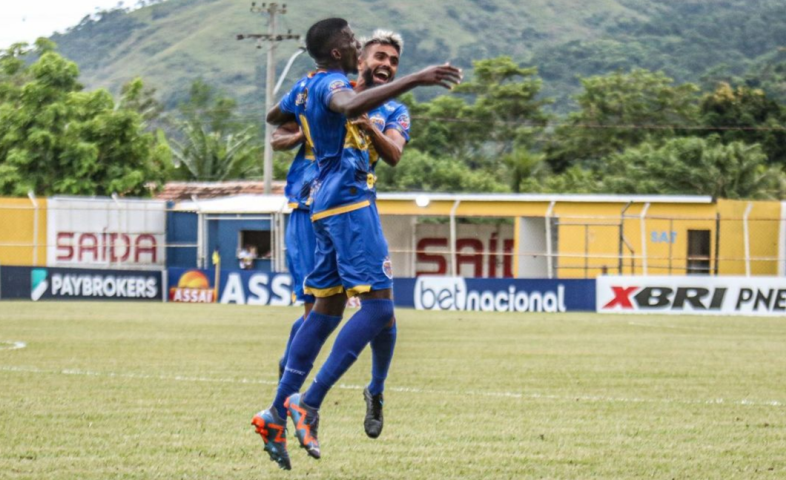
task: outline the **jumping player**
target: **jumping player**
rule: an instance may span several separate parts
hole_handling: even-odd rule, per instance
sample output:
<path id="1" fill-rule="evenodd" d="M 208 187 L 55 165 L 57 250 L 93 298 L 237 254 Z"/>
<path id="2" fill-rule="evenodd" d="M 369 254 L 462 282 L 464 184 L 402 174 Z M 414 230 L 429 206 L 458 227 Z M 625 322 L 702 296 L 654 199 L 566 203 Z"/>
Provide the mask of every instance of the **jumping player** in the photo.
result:
<path id="1" fill-rule="evenodd" d="M 290 217 L 286 235 L 288 265 L 295 285 L 294 298 L 305 302 L 305 315 L 297 320 L 292 326 L 285 353 L 279 364 L 279 380 L 283 374 L 292 340 L 313 306 L 313 297 L 304 294 L 302 284 L 305 277 L 313 268 L 314 233 L 308 214 L 308 186 L 317 173 L 312 148 L 304 143 L 304 135 L 295 121 L 279 127 L 273 134 L 272 145 L 275 150 L 291 149 L 298 144 L 302 144 L 294 160 L 287 178 L 286 193 L 293 211 Z M 410 117 L 406 106 L 392 100 L 353 121 L 372 140 L 369 150 L 372 173 L 379 159 L 395 167 L 401 159 L 404 147 L 409 139 Z M 361 40 L 362 49 L 359 66 L 359 79 L 354 89 L 358 92 L 394 81 L 397 72 L 403 47 L 403 40 L 400 35 L 384 30 L 376 30 L 371 38 Z M 372 361 L 372 381 L 363 392 L 366 405 L 364 428 L 369 438 L 377 438 L 381 433 L 383 426 L 383 399 L 384 383 L 388 373 L 397 337 L 395 318 L 371 341 Z"/>
<path id="2" fill-rule="evenodd" d="M 410 116 L 407 107 L 390 99 L 382 105 L 353 121 L 370 139 L 369 154 L 370 169 L 373 174 L 380 158 L 394 168 L 400 160 L 405 146 L 409 140 Z M 369 438 L 378 438 L 383 428 L 383 398 L 384 384 L 391 364 L 397 336 L 396 316 L 371 340 L 372 364 L 372 380 L 363 393 L 366 406 L 366 413 L 364 421 L 364 429 Z M 371 38 L 363 39 L 359 69 L 360 73 L 355 90 L 359 92 L 378 86 L 384 85 L 394 80 L 398 69 L 403 48 L 403 40 L 400 35 L 385 30 L 376 30 Z"/>
<path id="3" fill-rule="evenodd" d="M 314 268 L 314 251 L 316 247 L 316 240 L 310 217 L 308 200 L 311 182 L 316 178 L 317 170 L 312 146 L 304 142 L 304 136 L 296 122 L 280 126 L 274 133 L 271 142 L 273 150 L 286 150 L 301 145 L 288 172 L 285 193 L 292 211 L 289 217 L 285 238 L 287 267 L 293 279 L 293 301 L 300 301 L 304 303 L 304 314 L 293 323 L 285 352 L 279 363 L 279 380 L 282 377 L 293 338 L 309 314 L 314 304 L 314 297 L 303 292 L 303 282 L 306 275 Z"/>
<path id="4" fill-rule="evenodd" d="M 357 126 L 347 121 L 382 105 L 388 100 L 418 86 L 439 85 L 449 88 L 461 81 L 460 71 L 448 65 L 434 66 L 384 85 L 357 93 L 352 90 L 346 74 L 358 72 L 359 44 L 346 21 L 342 19 L 329 19 L 318 22 L 309 29 L 306 38 L 307 49 L 319 68 L 316 74 L 307 79 L 300 94 L 293 99 L 289 96 L 267 114 L 267 122 L 278 125 L 297 119 L 308 143 L 313 146 L 319 171 L 311 190 L 312 205 L 311 216 L 317 239 L 315 270 L 305 279 L 305 293 L 317 296 L 314 307 L 292 342 L 286 368 L 271 408 L 257 414 L 253 421 L 265 444 L 265 449 L 281 468 L 290 469 L 291 465 L 286 448 L 286 414 L 292 416 L 300 444 L 314 459 L 321 456 L 317 435 L 319 419 L 318 410 L 327 392 L 352 364 L 363 349 L 394 317 L 392 297 L 392 270 L 375 203 L 374 176 L 371 171 L 367 140 Z M 338 336 L 330 356 L 303 398 L 296 393 L 303 384 L 324 341 L 340 322 L 345 306 L 346 296 L 361 295 L 361 308 L 347 323 Z"/>

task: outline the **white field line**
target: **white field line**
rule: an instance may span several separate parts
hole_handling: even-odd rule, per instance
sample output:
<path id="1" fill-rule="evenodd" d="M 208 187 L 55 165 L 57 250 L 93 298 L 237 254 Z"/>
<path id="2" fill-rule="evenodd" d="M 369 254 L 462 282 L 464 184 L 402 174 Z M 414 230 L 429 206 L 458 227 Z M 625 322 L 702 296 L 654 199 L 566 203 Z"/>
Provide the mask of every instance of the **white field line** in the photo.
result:
<path id="1" fill-rule="evenodd" d="M 27 344 L 24 342 L 1 341 L 0 341 L 0 350 L 14 350 L 26 348 Z"/>
<path id="2" fill-rule="evenodd" d="M 767 401 L 746 399 L 740 400 L 729 400 L 721 398 L 705 400 L 696 400 L 673 398 L 666 398 L 662 399 L 613 397 L 586 395 L 569 396 L 547 395 L 536 393 L 527 394 L 512 392 L 474 391 L 457 391 L 426 389 L 403 387 L 388 387 L 387 390 L 400 393 L 429 394 L 522 399 L 598 402 L 603 403 L 649 403 L 699 405 L 722 405 L 772 407 L 785 407 L 786 403 L 782 401 Z M 155 375 L 131 373 L 101 372 L 74 369 L 54 370 L 46 370 L 33 367 L 7 366 L 0 366 L 0 371 L 25 373 L 67 375 L 95 377 L 171 381 L 180 382 L 203 383 L 242 384 L 269 385 L 273 386 L 278 385 L 277 381 L 240 378 L 220 378 L 198 377 L 178 375 Z M 338 384 L 335 388 L 347 390 L 363 390 L 366 386 L 358 385 Z"/>

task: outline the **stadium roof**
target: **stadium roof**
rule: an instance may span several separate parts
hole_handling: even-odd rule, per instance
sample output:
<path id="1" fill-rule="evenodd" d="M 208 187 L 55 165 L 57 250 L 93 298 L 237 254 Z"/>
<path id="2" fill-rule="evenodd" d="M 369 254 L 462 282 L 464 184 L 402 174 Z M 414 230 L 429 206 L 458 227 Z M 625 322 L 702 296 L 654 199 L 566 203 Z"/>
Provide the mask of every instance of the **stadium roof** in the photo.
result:
<path id="1" fill-rule="evenodd" d="M 427 198 L 431 201 L 453 201 L 457 200 L 479 202 L 535 202 L 598 203 L 666 203 L 697 204 L 709 204 L 714 202 L 711 196 L 649 195 L 617 195 L 595 194 L 478 194 L 424 193 L 382 193 L 378 195 L 379 200 L 402 201 L 415 201 L 421 198 Z"/>
<path id="2" fill-rule="evenodd" d="M 463 207 L 460 211 L 465 215 L 482 214 L 488 215 L 494 213 L 494 204 L 505 204 L 504 211 L 498 211 L 503 216 L 508 216 L 516 209 L 515 203 L 530 205 L 540 204 L 546 206 L 553 202 L 557 204 L 629 204 L 681 204 L 685 205 L 712 204 L 714 200 L 708 196 L 613 195 L 564 195 L 542 194 L 495 194 L 405 193 L 383 193 L 378 195 L 381 214 L 409 213 L 419 215 L 448 213 L 441 211 L 459 201 Z M 286 198 L 282 195 L 243 194 L 216 198 L 190 200 L 177 202 L 174 207 L 174 211 L 197 212 L 209 214 L 269 214 L 289 211 Z M 438 210 L 420 208 L 415 205 L 420 202 L 435 207 L 442 205 Z M 476 205 L 484 210 L 476 212 L 470 205 Z M 388 206 L 400 206 L 389 210 Z M 407 211 L 399 211 L 404 207 Z"/>
<path id="3" fill-rule="evenodd" d="M 174 211 L 193 212 L 197 212 L 211 214 L 268 214 L 288 211 L 286 197 L 282 195 L 258 195 L 249 194 L 245 195 L 237 195 L 220 198 L 204 199 L 200 199 L 178 202 L 174 206 Z"/>

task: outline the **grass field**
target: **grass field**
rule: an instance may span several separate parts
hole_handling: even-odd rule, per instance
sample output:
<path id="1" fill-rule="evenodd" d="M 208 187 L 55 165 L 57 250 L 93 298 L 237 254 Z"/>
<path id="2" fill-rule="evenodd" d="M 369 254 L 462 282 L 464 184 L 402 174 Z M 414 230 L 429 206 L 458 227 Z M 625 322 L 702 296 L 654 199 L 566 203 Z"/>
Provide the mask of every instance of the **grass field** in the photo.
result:
<path id="1" fill-rule="evenodd" d="M 316 462 L 290 442 L 294 471 L 280 472 L 262 450 L 262 443 L 249 424 L 252 415 L 271 401 L 277 377 L 276 364 L 296 309 L 201 305 L 80 303 L 0 303 L 0 403 L 0 479 L 212 478 L 219 479 L 298 478 L 320 479 L 559 478 L 786 478 L 786 319 L 603 316 L 592 314 L 538 315 L 399 311 L 399 343 L 386 394 L 386 427 L 380 440 L 370 440 L 364 435 L 362 388 L 369 376 L 370 360 L 367 351 L 323 405 L 320 436 L 324 458 Z M 12 342 L 26 342 L 26 348 L 9 349 Z"/>

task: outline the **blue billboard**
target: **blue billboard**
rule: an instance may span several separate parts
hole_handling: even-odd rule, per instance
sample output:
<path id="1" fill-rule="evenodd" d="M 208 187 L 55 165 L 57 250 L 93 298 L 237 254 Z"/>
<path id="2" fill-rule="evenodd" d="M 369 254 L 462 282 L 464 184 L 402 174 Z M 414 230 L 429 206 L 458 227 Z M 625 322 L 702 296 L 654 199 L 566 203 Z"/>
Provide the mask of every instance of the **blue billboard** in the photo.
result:
<path id="1" fill-rule="evenodd" d="M 240 270 L 221 270 L 217 281 L 214 270 L 206 270 L 175 268 L 168 268 L 168 300 L 172 302 L 193 303 L 215 303 L 249 305 L 289 306 L 293 304 L 292 295 L 292 277 L 288 274 L 266 273 L 252 270 L 248 271 Z"/>
<path id="2" fill-rule="evenodd" d="M 396 306 L 424 310 L 455 310 L 509 312 L 542 312 L 553 313 L 577 311 L 595 311 L 596 280 L 581 280 L 567 279 L 559 280 L 537 279 L 494 279 L 450 277 L 422 276 L 417 278 L 396 279 L 394 286 Z"/>
<path id="3" fill-rule="evenodd" d="M 144 271 L 81 269 L 38 267 L 1 267 L 0 272 L 0 298 L 5 299 L 52 300 L 107 300 L 130 301 L 161 301 L 163 297 L 162 275 L 161 271 Z"/>

